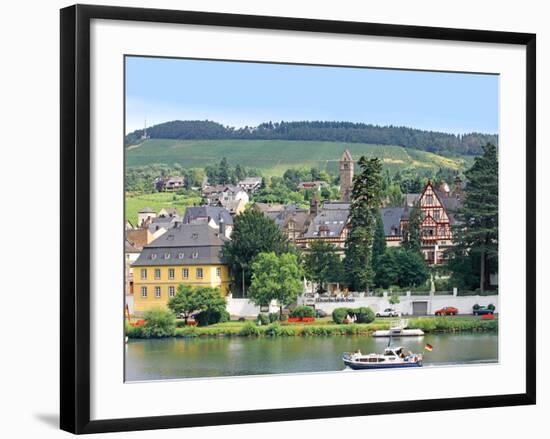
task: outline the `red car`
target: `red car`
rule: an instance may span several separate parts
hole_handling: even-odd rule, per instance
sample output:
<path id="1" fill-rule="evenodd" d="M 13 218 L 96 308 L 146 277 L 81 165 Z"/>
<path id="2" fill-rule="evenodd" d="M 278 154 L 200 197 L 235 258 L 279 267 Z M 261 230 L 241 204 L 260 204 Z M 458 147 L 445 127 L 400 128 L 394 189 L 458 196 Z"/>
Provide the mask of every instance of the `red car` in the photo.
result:
<path id="1" fill-rule="evenodd" d="M 450 315 L 454 315 L 458 314 L 458 309 L 453 307 L 444 307 L 440 309 L 435 311 L 435 315 L 437 316 Z"/>

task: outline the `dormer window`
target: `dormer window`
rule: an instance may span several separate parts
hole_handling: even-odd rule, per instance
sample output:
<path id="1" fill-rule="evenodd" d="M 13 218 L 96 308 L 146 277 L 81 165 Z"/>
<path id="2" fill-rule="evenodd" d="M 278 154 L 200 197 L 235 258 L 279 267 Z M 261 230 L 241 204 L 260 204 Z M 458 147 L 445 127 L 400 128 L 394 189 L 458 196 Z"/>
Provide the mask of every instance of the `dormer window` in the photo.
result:
<path id="1" fill-rule="evenodd" d="M 157 256 L 157 255 L 156 253 L 152 253 L 151 255 L 151 259 L 154 260 L 156 260 Z"/>
<path id="2" fill-rule="evenodd" d="M 184 253 L 180 252 L 178 255 L 179 260 L 180 259 L 184 259 Z"/>
<path id="3" fill-rule="evenodd" d="M 191 237 L 194 241 L 195 240 L 198 239 L 198 235 L 197 233 L 193 233 Z"/>
<path id="4" fill-rule="evenodd" d="M 164 259 L 170 259 L 171 255 L 170 253 L 165 253 L 164 255 Z"/>
<path id="5" fill-rule="evenodd" d="M 193 259 L 197 259 L 199 254 L 198 253 L 197 251 L 196 251 L 192 253 L 192 257 Z"/>

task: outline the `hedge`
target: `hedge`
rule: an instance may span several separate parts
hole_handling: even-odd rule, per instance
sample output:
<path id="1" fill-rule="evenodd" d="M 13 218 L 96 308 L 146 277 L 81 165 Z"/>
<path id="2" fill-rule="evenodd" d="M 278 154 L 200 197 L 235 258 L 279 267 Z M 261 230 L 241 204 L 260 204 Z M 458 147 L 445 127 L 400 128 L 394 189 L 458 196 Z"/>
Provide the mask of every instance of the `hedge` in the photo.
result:
<path id="1" fill-rule="evenodd" d="M 332 313 L 332 318 L 335 323 L 340 324 L 344 323 L 347 316 L 356 316 L 356 323 L 370 323 L 374 321 L 375 315 L 371 308 L 367 307 L 361 307 L 359 308 L 335 308 Z"/>

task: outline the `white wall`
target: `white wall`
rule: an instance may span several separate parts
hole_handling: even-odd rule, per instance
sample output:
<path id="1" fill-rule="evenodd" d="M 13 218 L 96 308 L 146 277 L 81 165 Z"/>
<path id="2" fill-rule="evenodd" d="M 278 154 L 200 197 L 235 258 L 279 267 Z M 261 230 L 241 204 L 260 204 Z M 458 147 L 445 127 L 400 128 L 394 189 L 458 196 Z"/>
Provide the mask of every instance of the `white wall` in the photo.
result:
<path id="1" fill-rule="evenodd" d="M 451 296 L 424 295 L 422 296 L 400 296 L 400 304 L 391 305 L 389 302 L 389 297 L 363 297 L 355 298 L 353 302 L 315 302 L 310 299 L 304 303 L 311 305 L 315 305 L 315 308 L 321 309 L 330 314 L 335 308 L 344 307 L 349 307 L 353 308 L 362 307 L 370 307 L 375 313 L 390 307 L 400 312 L 404 315 L 413 315 L 413 302 L 427 302 L 428 306 L 427 310 L 428 314 L 432 314 L 437 310 L 447 306 L 451 306 L 457 308 L 460 314 L 472 314 L 474 304 L 485 306 L 492 304 L 496 305 L 495 312 L 499 313 L 498 300 L 498 296 Z"/>
<path id="2" fill-rule="evenodd" d="M 246 298 L 236 298 L 228 297 L 226 309 L 232 317 L 257 317 L 261 311 L 260 307 L 255 305 Z M 263 312 L 278 312 L 279 308 L 274 300 L 269 306 L 269 310 Z"/>
<path id="3" fill-rule="evenodd" d="M 30 0 L 23 2 L 5 2 L 3 9 L 3 22 L 0 28 L 2 45 L 2 68 L 0 74 L 2 89 L 2 172 L 2 204 L 12 207 L 31 202 L 35 211 L 56 211 L 59 205 L 58 124 L 59 8 L 73 3 L 59 0 L 44 1 Z M 5 437 L 39 437 L 45 439 L 70 436 L 57 430 L 59 381 L 58 308 L 58 224 L 59 218 L 54 214 L 41 217 L 40 248 L 47 249 L 48 257 L 33 270 L 33 278 L 45 280 L 39 288 L 29 288 L 25 294 L 6 294 L 2 322 L 3 328 L 17 328 L 17 336 L 3 336 L 4 356 L 0 368 L 4 379 L 0 402 L 5 409 L 0 430 Z M 395 0 L 388 2 L 270 0 L 260 2 L 251 0 L 156 0 L 87 0 L 86 3 L 290 16 L 392 23 L 534 32 L 538 33 L 538 146 L 549 145 L 548 129 L 550 94 L 550 35 L 548 2 L 531 0 L 516 2 L 465 0 L 457 2 Z M 524 437 L 527 433 L 540 437 L 547 428 L 550 385 L 542 365 L 550 361 L 547 348 L 538 351 L 539 389 L 537 406 L 409 414 L 216 427 L 101 435 L 106 438 L 180 438 L 181 434 L 209 439 L 221 437 L 262 438 L 298 437 L 337 438 L 348 432 L 370 435 L 385 435 L 389 425 L 426 439 L 478 437 L 489 435 L 500 438 Z M 550 285 L 545 275 L 550 262 L 547 252 L 543 253 L 550 245 L 544 219 L 550 217 L 550 205 L 544 202 L 550 190 L 548 173 L 541 172 L 550 167 L 549 151 L 541 146 L 538 153 L 538 268 L 539 276 L 537 313 L 540 322 L 549 303 L 544 293 Z M 1 244 L 12 252 L 2 255 L 3 291 L 21 291 L 21 279 L 29 279 L 27 266 L 19 263 L 28 256 L 18 233 L 6 233 Z M 39 309 L 40 317 L 29 324 L 21 322 L 21 309 Z M 35 216 L 18 217 L 19 230 L 35 230 Z M 10 190 L 14 181 L 20 181 L 21 171 L 34 177 L 27 187 Z M 546 333 L 540 330 L 537 343 L 546 348 L 549 341 Z"/>

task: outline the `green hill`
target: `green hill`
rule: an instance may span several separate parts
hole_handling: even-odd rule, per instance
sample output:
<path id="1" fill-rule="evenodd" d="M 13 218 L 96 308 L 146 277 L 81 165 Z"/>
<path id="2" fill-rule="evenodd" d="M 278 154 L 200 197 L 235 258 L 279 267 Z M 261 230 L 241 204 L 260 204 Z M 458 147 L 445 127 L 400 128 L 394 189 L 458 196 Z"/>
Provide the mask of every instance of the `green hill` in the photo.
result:
<path id="1" fill-rule="evenodd" d="M 415 149 L 396 146 L 353 143 L 313 141 L 269 140 L 196 140 L 150 139 L 126 149 L 126 167 L 133 167 L 154 164 L 180 165 L 186 168 L 201 167 L 219 162 L 223 157 L 227 157 L 230 164 L 260 169 L 266 176 L 281 175 L 289 168 L 317 167 L 336 174 L 339 159 L 344 149 L 348 148 L 355 159 L 363 155 L 370 157 L 379 157 L 386 168 L 393 172 L 407 168 L 432 169 L 446 168 L 463 170 L 470 166 L 474 157 L 466 156 L 451 158 Z"/>

